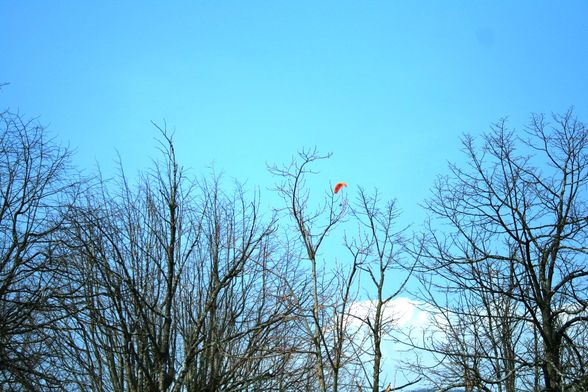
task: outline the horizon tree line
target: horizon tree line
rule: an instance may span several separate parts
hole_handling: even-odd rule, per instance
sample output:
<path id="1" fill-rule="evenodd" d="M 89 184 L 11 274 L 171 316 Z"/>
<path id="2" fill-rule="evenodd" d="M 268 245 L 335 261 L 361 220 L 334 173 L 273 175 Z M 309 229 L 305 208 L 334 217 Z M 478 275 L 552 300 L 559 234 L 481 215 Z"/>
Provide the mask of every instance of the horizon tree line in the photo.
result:
<path id="1" fill-rule="evenodd" d="M 275 191 L 284 204 L 276 210 L 262 210 L 259 192 L 249 193 L 240 183 L 227 190 L 218 176 L 192 176 L 179 162 L 169 130 L 159 127 L 159 157 L 132 182 L 122 167 L 114 179 L 81 176 L 72 163 L 70 152 L 49 139 L 43 126 L 7 110 L 0 115 L 0 390 L 31 391 L 386 391 L 420 388 L 448 391 L 588 391 L 588 271 L 586 258 L 588 155 L 588 131 L 570 110 L 551 119 L 535 114 L 523 134 L 510 130 L 504 120 L 497 123 L 479 140 L 467 135 L 462 139 L 467 164 L 450 166 L 450 174 L 439 178 L 423 207 L 430 213 L 428 223 L 420 230 L 399 227 L 396 201 L 382 201 L 379 192 L 359 188 L 354 199 L 327 190 L 320 196 L 307 185 L 320 162 L 330 157 L 310 148 L 301 151 L 288 163 L 268 167 L 276 179 Z M 387 309 L 402 294 L 410 294 L 430 316 L 425 330 L 403 330 Z M 392 385 L 390 363 L 381 351 L 386 340 L 415 354 L 398 369 L 409 377 L 405 385 Z M 336 259 L 323 251 L 348 227 Z M 369 310 L 358 314 L 356 305 L 368 294 Z"/>

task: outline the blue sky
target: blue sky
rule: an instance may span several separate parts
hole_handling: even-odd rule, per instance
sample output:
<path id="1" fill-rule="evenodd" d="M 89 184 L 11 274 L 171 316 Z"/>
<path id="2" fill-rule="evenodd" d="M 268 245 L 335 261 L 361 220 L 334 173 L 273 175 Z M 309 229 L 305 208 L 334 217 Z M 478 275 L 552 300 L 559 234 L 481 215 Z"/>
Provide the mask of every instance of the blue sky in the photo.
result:
<path id="1" fill-rule="evenodd" d="M 316 146 L 320 151 L 333 153 L 333 158 L 317 167 L 321 172 L 313 182 L 320 193 L 336 181 L 346 181 L 351 199 L 358 186 L 379 189 L 384 199 L 397 198 L 403 222 L 418 225 L 425 215 L 417 205 L 426 197 L 436 175 L 446 171 L 447 161 L 461 160 L 459 138 L 465 132 L 479 134 L 500 118 L 508 115 L 511 125 L 521 130 L 531 112 L 563 112 L 574 104 L 577 116 L 588 122 L 588 1 L 549 2 L 545 1 L 243 1 L 239 2 L 185 1 L 32 1 L 0 0 L 0 82 L 10 82 L 0 92 L 0 107 L 19 111 L 27 116 L 38 116 L 57 140 L 75 149 L 75 164 L 90 171 L 97 163 L 108 176 L 114 172 L 118 151 L 128 172 L 147 168 L 157 154 L 153 121 L 175 130 L 179 160 L 196 175 L 207 174 L 210 166 L 253 187 L 259 187 L 266 201 L 278 203 L 268 189 L 275 181 L 265 168 L 268 163 L 286 163 L 300 148 Z"/>
<path id="2" fill-rule="evenodd" d="M 176 1 L 115 2 L 31 1 L 1 0 L 0 5 L 0 81 L 11 83 L 0 92 L 0 105 L 40 119 L 59 140 L 77 150 L 76 163 L 89 169 L 97 162 L 106 173 L 113 169 L 117 150 L 130 172 L 147 167 L 156 153 L 152 120 L 174 129 L 180 160 L 199 174 L 212 164 L 226 175 L 265 189 L 274 181 L 265 169 L 266 163 L 286 162 L 299 148 L 317 146 L 320 151 L 334 153 L 332 160 L 320 166 L 319 184 L 345 180 L 350 186 L 378 187 L 386 198 L 397 198 L 407 222 L 419 222 L 423 216 L 417 205 L 426 196 L 436 174 L 444 172 L 448 160 L 459 159 L 459 137 L 465 132 L 479 133 L 500 117 L 509 116 L 512 126 L 522 127 L 531 112 L 562 112 L 572 105 L 584 120 L 588 111 L 588 1 L 549 2 L 545 1 L 450 1 L 436 2 L 412 1 L 352 2 L 348 1 L 244 2 Z"/>

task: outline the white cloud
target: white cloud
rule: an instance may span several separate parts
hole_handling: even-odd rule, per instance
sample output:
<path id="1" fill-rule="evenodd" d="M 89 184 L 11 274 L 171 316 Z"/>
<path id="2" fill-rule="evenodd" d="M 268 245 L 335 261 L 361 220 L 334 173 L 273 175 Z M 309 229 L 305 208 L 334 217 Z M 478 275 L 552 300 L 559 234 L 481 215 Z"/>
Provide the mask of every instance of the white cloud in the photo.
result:
<path id="1" fill-rule="evenodd" d="M 401 361 L 412 360 L 414 352 L 409 350 L 395 339 L 402 340 L 413 332 L 420 336 L 422 330 L 433 330 L 436 321 L 434 314 L 427 310 L 427 306 L 423 303 L 406 297 L 397 297 L 388 302 L 384 307 L 383 318 L 385 323 L 381 348 L 382 354 L 382 376 L 385 381 L 393 384 L 407 382 L 414 379 L 402 374 Z M 377 301 L 371 299 L 352 303 L 348 310 L 351 316 L 347 319 L 352 333 L 354 342 L 362 347 L 368 361 L 371 350 L 371 341 L 366 323 L 368 317 L 373 323 Z"/>
<path id="2" fill-rule="evenodd" d="M 390 301 L 384 305 L 383 314 L 384 321 L 392 327 L 401 328 L 406 328 L 417 327 L 422 328 L 429 322 L 432 315 L 423 309 L 423 303 L 404 297 L 398 297 Z M 365 300 L 353 303 L 350 307 L 349 312 L 352 316 L 349 321 L 352 325 L 360 326 L 364 320 L 368 317 L 373 320 L 375 315 L 377 300 Z"/>

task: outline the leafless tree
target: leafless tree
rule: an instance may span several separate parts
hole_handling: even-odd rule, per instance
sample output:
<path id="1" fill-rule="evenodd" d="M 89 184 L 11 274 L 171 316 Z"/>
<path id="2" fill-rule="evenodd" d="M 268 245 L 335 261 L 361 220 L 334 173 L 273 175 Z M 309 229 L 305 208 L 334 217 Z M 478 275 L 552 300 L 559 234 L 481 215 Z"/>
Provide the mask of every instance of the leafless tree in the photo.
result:
<path id="1" fill-rule="evenodd" d="M 485 137 L 480 147 L 470 135 L 462 139 L 468 166 L 451 165 L 451 176 L 440 178 L 426 207 L 449 231 L 431 229 L 423 239 L 425 252 L 421 268 L 426 274 L 423 297 L 444 321 L 434 350 L 462 369 L 462 385 L 473 390 L 513 390 L 578 391 L 587 389 L 585 329 L 588 325 L 588 275 L 586 242 L 588 231 L 587 185 L 588 177 L 588 130 L 570 111 L 554 116 L 551 124 L 541 115 L 533 115 L 524 135 L 518 136 L 507 128 L 505 121 L 499 121 Z"/>
<path id="2" fill-rule="evenodd" d="M 311 166 L 331 155 L 319 155 L 316 150 L 304 150 L 288 165 L 269 169 L 282 180 L 277 189 L 286 204 L 285 212 L 292 220 L 302 247 L 302 257 L 308 261 L 312 293 L 312 307 L 301 321 L 308 332 L 314 359 L 314 372 L 316 376 L 316 390 L 383 390 L 380 375 L 382 371 L 382 341 L 393 326 L 393 321 L 384 310 L 402 290 L 410 273 L 392 290 L 385 276 L 395 268 L 401 268 L 399 261 L 402 246 L 401 230 L 395 231 L 393 225 L 398 214 L 393 202 L 381 208 L 377 193 L 369 196 L 360 188 L 358 206 L 351 208 L 351 215 L 345 214 L 349 209 L 347 198 L 342 195 L 335 195 L 330 189 L 321 199 L 308 187 L 309 175 L 315 174 Z M 360 226 L 359 236 L 341 241 L 342 252 L 346 247 L 350 258 L 339 264 L 333 258 L 325 257 L 321 264 L 321 247 L 347 215 Z M 359 309 L 362 303 L 358 298 L 361 274 L 366 274 L 369 288 L 362 286 L 370 298 L 376 295 L 369 310 Z"/>
<path id="3" fill-rule="evenodd" d="M 21 390 L 58 389 L 65 376 L 60 373 L 58 353 L 56 346 L 58 332 L 54 327 L 55 322 L 64 316 L 60 300 L 67 294 L 63 287 L 64 266 L 51 239 L 62 229 L 64 217 L 79 185 L 69 167 L 69 152 L 53 143 L 47 136 L 45 130 L 34 120 L 26 120 L 21 115 L 5 111 L 0 114 L 0 355 L 0 389 Z"/>
<path id="4" fill-rule="evenodd" d="M 359 238 L 348 243 L 348 248 L 355 258 L 359 258 L 361 262 L 357 263 L 359 268 L 366 273 L 369 284 L 364 282 L 362 287 L 373 300 L 369 301 L 368 310 L 358 319 L 367 329 L 370 342 L 368 351 L 362 354 L 368 358 L 364 364 L 371 364 L 371 377 L 366 377 L 371 390 L 377 392 L 383 390 L 384 386 L 380 378 L 383 367 L 382 344 L 385 337 L 392 338 L 395 321 L 390 302 L 403 291 L 412 273 L 412 268 L 402 259 L 406 253 L 405 248 L 405 240 L 402 235 L 405 229 L 395 227 L 399 215 L 395 201 L 391 201 L 382 206 L 377 190 L 372 194 L 368 194 L 360 187 L 358 194 L 358 202 L 352 209 L 352 213 L 360 227 Z M 392 274 L 396 275 L 393 283 L 396 287 L 391 287 Z M 407 384 L 411 385 L 418 382 L 418 377 Z"/>
<path id="5" fill-rule="evenodd" d="M 498 292 L 471 292 L 463 283 L 475 285 L 471 277 L 463 272 L 459 279 L 455 279 L 450 287 L 436 276 L 421 276 L 422 286 L 419 297 L 427 304 L 425 308 L 432 316 L 425 331 L 413 331 L 412 338 L 423 338 L 415 345 L 429 352 L 430 358 L 427 365 L 419 369 L 419 373 L 431 383 L 436 390 L 450 390 L 454 388 L 463 388 L 470 391 L 478 390 L 487 391 L 497 390 L 510 392 L 522 389 L 524 384 L 529 382 L 533 367 L 529 365 L 534 359 L 524 347 L 528 332 L 525 327 L 524 315 L 520 313 L 514 301 Z M 479 274 L 485 272 L 480 270 L 477 274 L 477 278 L 496 285 L 502 284 L 495 271 L 489 270 L 482 278 Z M 529 390 L 536 390 L 537 384 Z"/>
<path id="6" fill-rule="evenodd" d="M 310 265 L 310 276 L 312 291 L 312 308 L 308 317 L 301 320 L 310 336 L 314 357 L 314 369 L 317 385 L 315 389 L 322 391 L 330 390 L 337 391 L 340 383 L 341 373 L 349 359 L 345 354 L 350 343 L 347 326 L 348 310 L 354 298 L 354 285 L 358 271 L 358 259 L 353 260 L 350 267 L 336 270 L 334 264 L 328 267 L 319 264 L 321 246 L 337 224 L 344 218 L 347 207 L 347 201 L 345 197 L 338 196 L 329 190 L 319 204 L 310 198 L 311 193 L 307 183 L 309 175 L 314 173 L 311 168 L 313 164 L 331 156 L 318 154 L 316 150 L 302 150 L 290 164 L 282 167 L 274 166 L 269 170 L 281 180 L 276 190 L 285 202 L 287 215 L 293 220 L 295 229 L 303 246 L 303 253 Z"/>
<path id="7" fill-rule="evenodd" d="M 289 362 L 287 355 L 294 349 L 295 335 L 291 341 L 285 340 L 291 328 L 294 304 L 289 301 L 290 288 L 286 278 L 289 274 L 288 267 L 276 246 L 273 221 L 263 226 L 260 221 L 259 207 L 256 201 L 248 202 L 240 189 L 233 197 L 221 192 L 217 183 L 201 187 L 205 202 L 202 212 L 205 241 L 196 251 L 195 263 L 189 265 L 182 283 L 182 293 L 187 294 L 180 303 L 180 318 L 182 322 L 182 344 L 184 352 L 177 378 L 192 391 L 237 390 L 253 387 L 262 390 L 271 389 L 284 382 L 281 375 L 287 374 Z M 182 383 L 176 382 L 174 390 L 180 391 Z"/>
<path id="8" fill-rule="evenodd" d="M 264 223 L 260 213 L 258 198 L 249 200 L 240 186 L 232 194 L 221 191 L 218 179 L 191 181 L 178 163 L 171 137 L 162 129 L 162 160 L 155 161 L 153 170 L 140 176 L 137 187 L 132 186 L 123 172 L 115 185 L 100 185 L 71 216 L 67 246 L 71 249 L 75 276 L 81 288 L 77 307 L 81 309 L 69 321 L 68 349 L 71 353 L 72 373 L 79 374 L 78 387 L 83 390 L 116 391 L 198 391 L 239 390 L 251 386 L 261 390 L 275 389 L 277 385 L 296 381 L 300 376 L 291 358 L 295 336 L 289 339 L 295 305 L 289 299 L 291 290 L 296 289 L 296 271 L 290 269 L 276 243 L 273 217 Z"/>

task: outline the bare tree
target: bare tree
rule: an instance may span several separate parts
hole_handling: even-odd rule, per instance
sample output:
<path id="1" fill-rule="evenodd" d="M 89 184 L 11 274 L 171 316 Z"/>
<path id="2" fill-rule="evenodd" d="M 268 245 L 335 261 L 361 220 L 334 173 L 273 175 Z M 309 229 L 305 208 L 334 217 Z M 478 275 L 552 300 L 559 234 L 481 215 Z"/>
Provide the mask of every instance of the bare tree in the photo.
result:
<path id="1" fill-rule="evenodd" d="M 66 376 L 60 372 L 58 352 L 55 348 L 59 331 L 54 329 L 55 322 L 63 316 L 60 298 L 67 294 L 62 288 L 64 267 L 57 256 L 58 252 L 51 239 L 63 227 L 63 217 L 78 186 L 68 167 L 69 153 L 66 149 L 60 148 L 47 138 L 44 128 L 33 120 L 26 120 L 18 114 L 5 111 L 0 114 L 0 353 L 0 389 L 21 390 L 58 389 Z"/>
<path id="2" fill-rule="evenodd" d="M 552 125 L 541 115 L 533 115 L 524 136 L 518 137 L 501 121 L 494 125 L 479 148 L 472 137 L 466 136 L 463 142 L 468 161 L 467 167 L 451 166 L 452 176 L 440 178 L 426 206 L 432 215 L 452 230 L 445 234 L 432 229 L 423 239 L 426 251 L 421 271 L 436 275 L 425 279 L 424 292 L 437 291 L 437 295 L 423 295 L 431 306 L 444 316 L 445 342 L 455 344 L 450 350 L 438 346 L 434 349 L 466 370 L 463 384 L 470 388 L 499 390 L 542 389 L 546 391 L 583 390 L 587 389 L 586 348 L 583 332 L 588 324 L 588 272 L 585 246 L 588 232 L 587 186 L 588 176 L 588 130 L 570 111 L 561 115 L 554 115 Z M 459 343 L 463 349 L 454 350 Z"/>
<path id="3" fill-rule="evenodd" d="M 261 225 L 257 201 L 248 202 L 240 187 L 234 196 L 222 194 L 217 182 L 201 187 L 205 202 L 202 212 L 205 242 L 196 249 L 194 263 L 190 263 L 182 281 L 182 292 L 187 295 L 179 304 L 182 323 L 182 344 L 184 351 L 174 390 L 179 391 L 184 383 L 192 391 L 236 390 L 255 385 L 260 389 L 267 389 L 278 383 L 278 375 L 286 371 L 287 359 L 282 355 L 294 349 L 283 339 L 291 321 L 292 305 L 286 299 L 289 290 L 285 277 L 287 267 L 276 248 L 273 220 L 265 225 Z"/>
<path id="4" fill-rule="evenodd" d="M 302 320 L 310 336 L 314 358 L 314 369 L 318 390 L 323 391 L 329 390 L 338 391 L 341 372 L 346 363 L 345 354 L 349 341 L 347 330 L 348 309 L 353 301 L 353 289 L 358 270 L 358 260 L 354 259 L 348 270 L 330 271 L 319 265 L 319 252 L 325 240 L 334 228 L 344 217 L 347 207 L 347 199 L 341 199 L 332 192 L 328 192 L 320 204 L 313 204 L 310 199 L 310 191 L 306 183 L 308 175 L 314 173 L 310 167 L 318 161 L 329 158 L 331 155 L 319 155 L 316 150 L 302 150 L 290 164 L 283 167 L 271 166 L 270 171 L 282 180 L 276 189 L 286 204 L 285 210 L 294 222 L 295 229 L 303 246 L 305 258 L 309 260 L 312 291 L 312 307 L 309 317 Z"/>
<path id="5" fill-rule="evenodd" d="M 371 364 L 371 377 L 367 377 L 368 384 L 373 392 L 380 392 L 384 386 L 380 378 L 383 367 L 382 344 L 387 335 L 391 339 L 395 321 L 391 307 L 391 301 L 403 291 L 410 277 L 412 270 L 411 265 L 407 267 L 402 259 L 405 253 L 405 240 L 402 236 L 404 230 L 394 228 L 399 214 L 394 201 L 390 201 L 382 207 L 377 190 L 370 195 L 360 188 L 357 205 L 352 208 L 352 212 L 360 227 L 359 239 L 348 244 L 348 248 L 354 257 L 362 260 L 357 266 L 367 274 L 369 285 L 364 283 L 363 288 L 373 300 L 369 301 L 367 312 L 358 320 L 367 328 L 370 341 L 369 352 L 362 354 L 370 359 L 365 362 Z M 390 277 L 394 272 L 401 278 L 396 281 L 397 287 L 390 288 Z M 407 384 L 411 385 L 418 382 L 418 378 Z"/>
<path id="6" fill-rule="evenodd" d="M 530 390 L 538 390 L 538 384 L 531 387 L 529 383 L 533 368 L 530 364 L 535 359 L 524 346 L 528 332 L 525 327 L 524 317 L 515 301 L 497 292 L 472 292 L 468 287 L 476 284 L 472 277 L 462 272 L 459 279 L 455 277 L 450 287 L 436 276 L 421 276 L 421 284 L 420 299 L 427 304 L 425 308 L 431 315 L 427 329 L 422 331 L 413 331 L 413 339 L 423 338 L 415 346 L 428 351 L 430 360 L 417 371 L 434 386 L 436 390 L 449 390 L 460 387 L 470 391 L 490 391 L 494 390 L 511 392 L 523 389 L 526 383 Z M 478 270 L 476 279 L 483 279 L 486 283 L 491 282 L 498 288 L 504 278 L 495 276 L 497 272 Z"/>
<path id="7" fill-rule="evenodd" d="M 175 374 L 176 337 L 174 308 L 180 273 L 186 263 L 199 236 L 198 226 L 190 224 L 190 189 L 184 185 L 184 175 L 177 163 L 171 140 L 164 135 L 163 151 L 166 157 L 152 172 L 142 176 L 136 191 L 132 188 L 123 172 L 119 178 L 119 187 L 112 192 L 102 183 L 71 216 L 68 245 L 75 254 L 75 267 L 81 286 L 78 307 L 84 309 L 73 317 L 71 348 L 78 357 L 80 366 L 85 372 L 83 383 L 96 390 L 167 390 L 173 381 Z"/>
<path id="8" fill-rule="evenodd" d="M 249 200 L 240 186 L 231 194 L 222 191 L 218 180 L 193 182 L 178 164 L 172 140 L 162 129 L 161 159 L 155 162 L 153 170 L 140 176 L 138 186 L 131 186 L 123 172 L 113 190 L 103 184 L 93 192 L 71 217 L 68 245 L 75 257 L 76 275 L 81 287 L 77 307 L 81 309 L 68 321 L 70 334 L 68 345 L 80 389 L 107 391 L 196 391 L 237 390 L 249 386 L 267 390 L 300 377 L 290 358 L 296 339 L 287 339 L 292 326 L 294 304 L 287 300 L 296 283 L 295 274 L 276 247 L 273 218 L 264 223 L 260 213 L 258 198 Z"/>

